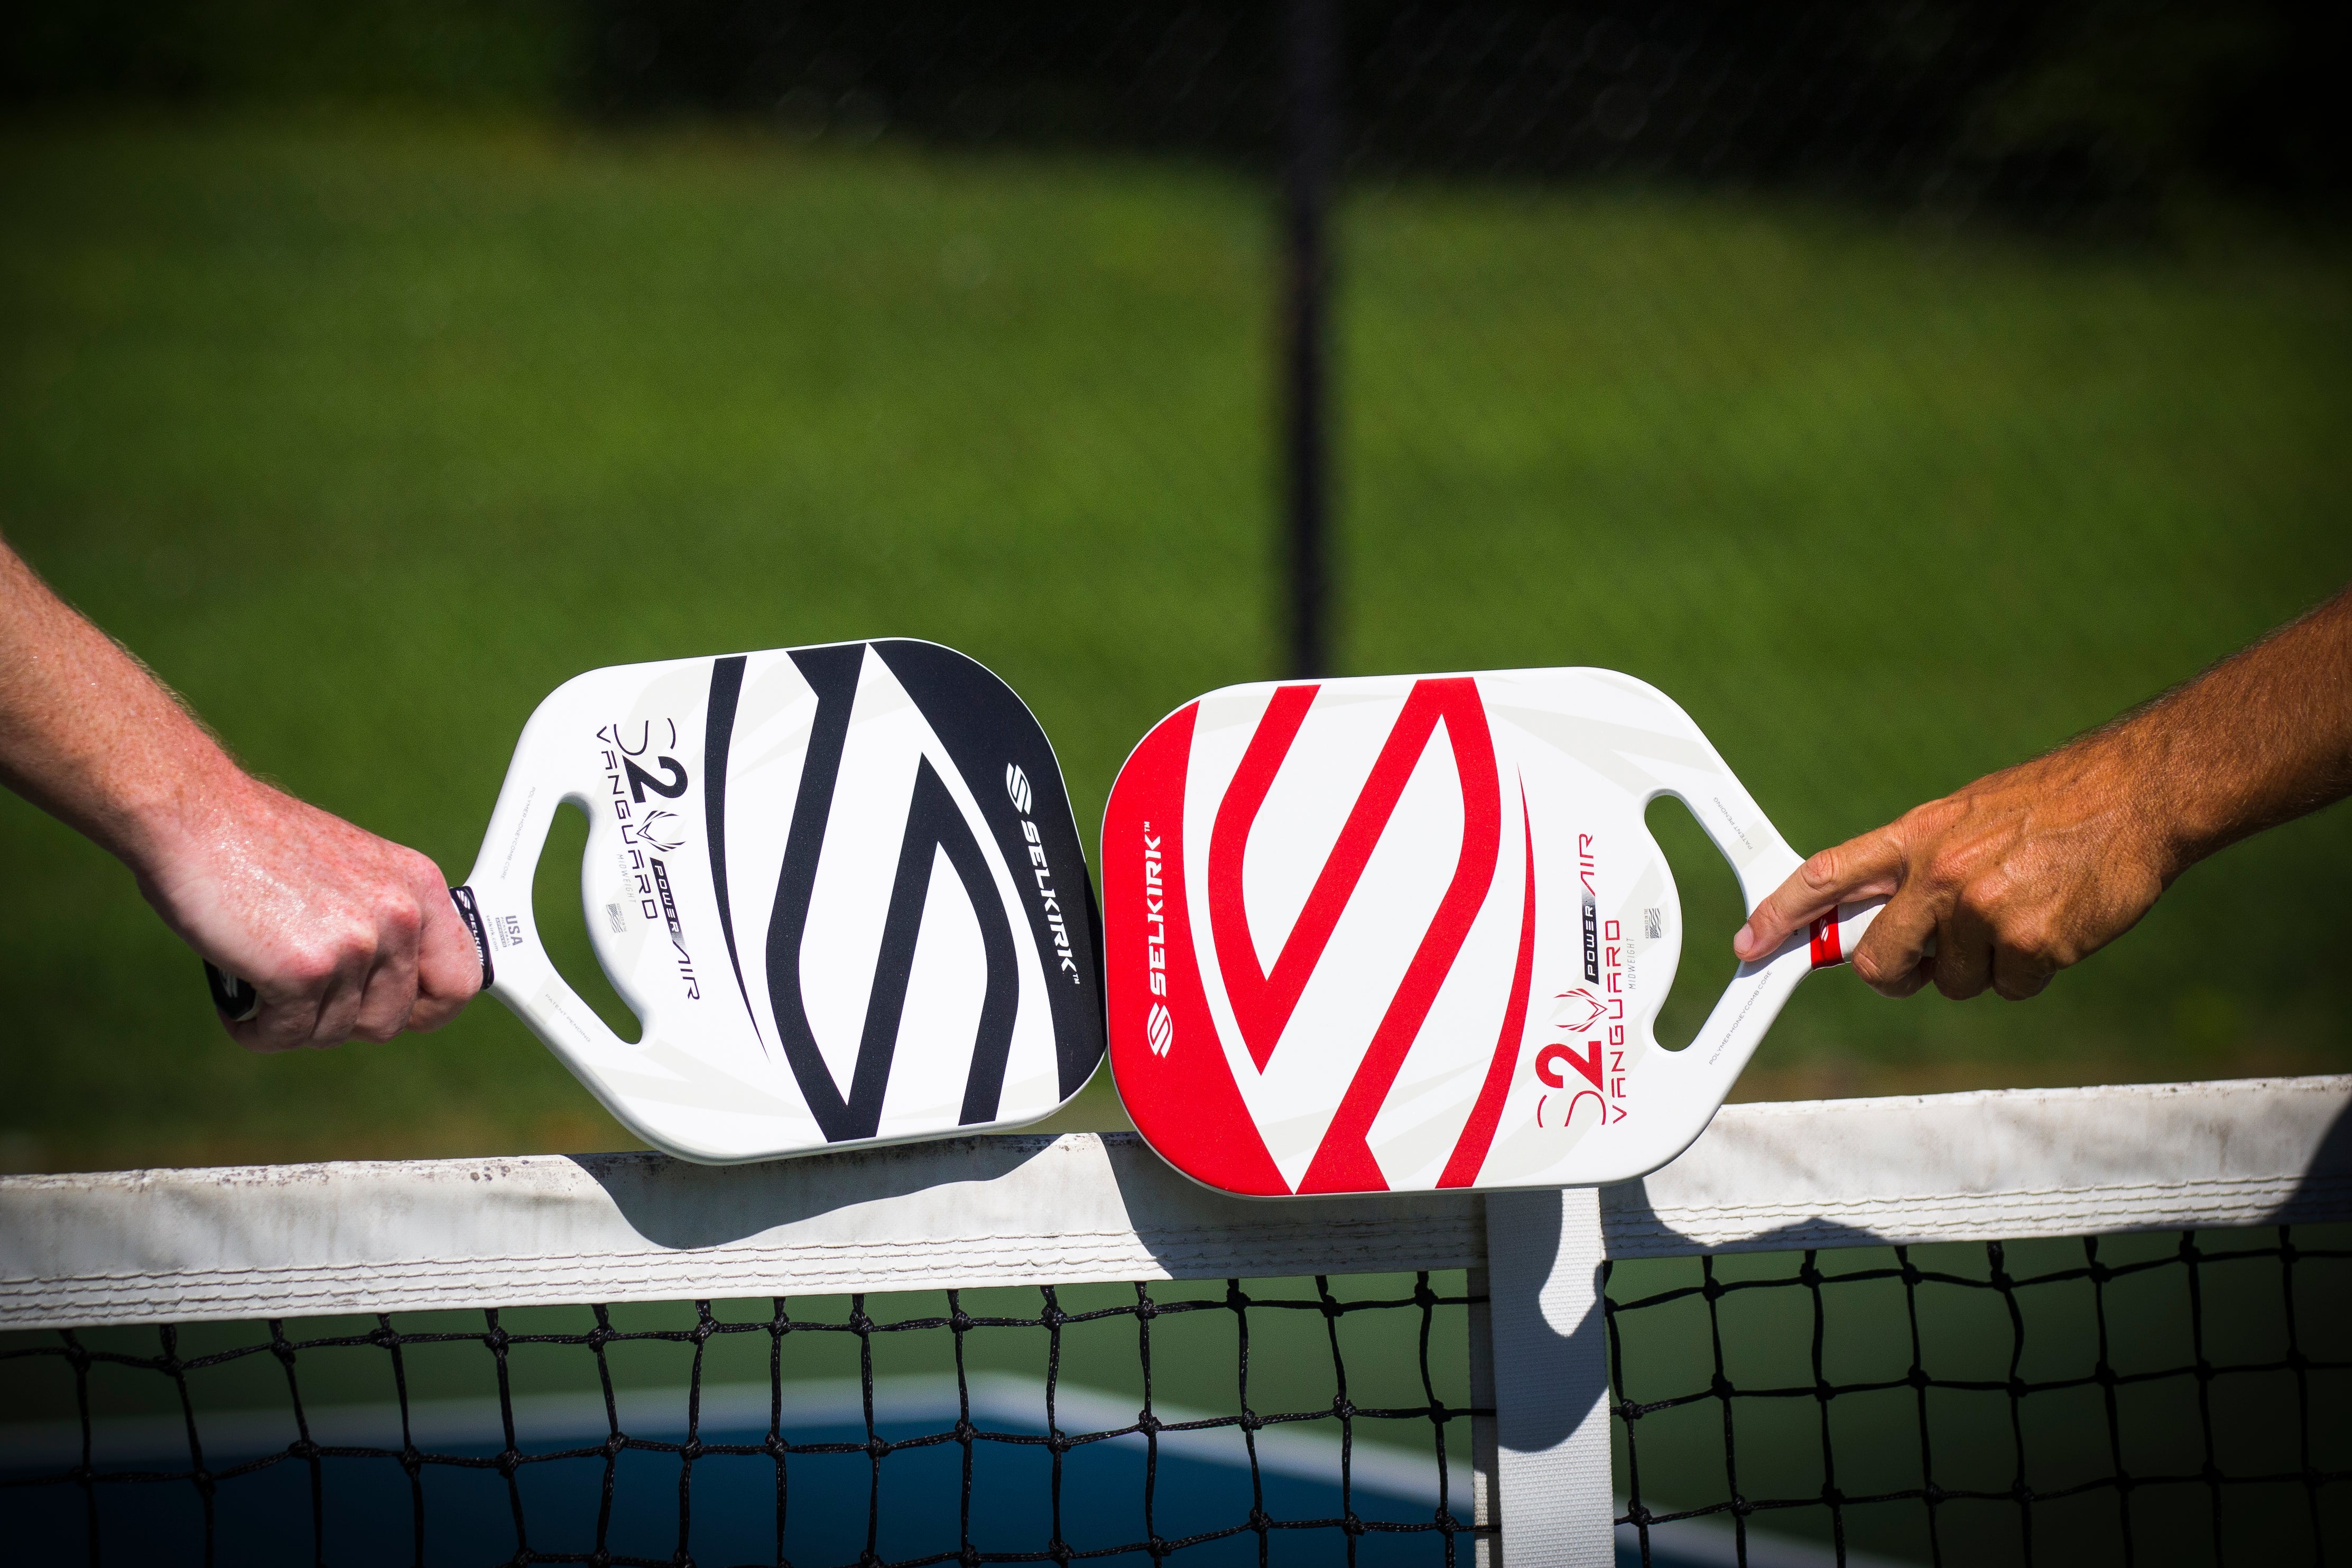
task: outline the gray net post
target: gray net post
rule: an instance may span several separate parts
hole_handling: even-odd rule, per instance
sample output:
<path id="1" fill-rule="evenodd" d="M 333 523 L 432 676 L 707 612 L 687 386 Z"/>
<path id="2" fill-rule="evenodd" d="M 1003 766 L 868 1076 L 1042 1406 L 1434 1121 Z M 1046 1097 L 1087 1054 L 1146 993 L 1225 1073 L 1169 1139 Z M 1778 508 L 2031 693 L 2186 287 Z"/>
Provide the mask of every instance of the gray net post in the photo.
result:
<path id="1" fill-rule="evenodd" d="M 1287 141 L 1284 183 L 1285 298 L 1282 340 L 1286 540 L 1285 566 L 1288 674 L 1312 678 L 1328 674 L 1328 296 L 1331 268 L 1325 227 L 1337 141 L 1337 15 L 1334 0 L 1290 0 L 1287 8 Z"/>
<path id="2" fill-rule="evenodd" d="M 1491 1360 L 1508 1374 L 1495 1379 L 1496 1521 L 1501 1527 L 1499 1562 L 1514 1568 L 1612 1568 L 1614 1559 L 1606 1326 L 1598 1286 L 1603 1250 L 1597 1188 L 1492 1192 L 1486 1198 Z"/>

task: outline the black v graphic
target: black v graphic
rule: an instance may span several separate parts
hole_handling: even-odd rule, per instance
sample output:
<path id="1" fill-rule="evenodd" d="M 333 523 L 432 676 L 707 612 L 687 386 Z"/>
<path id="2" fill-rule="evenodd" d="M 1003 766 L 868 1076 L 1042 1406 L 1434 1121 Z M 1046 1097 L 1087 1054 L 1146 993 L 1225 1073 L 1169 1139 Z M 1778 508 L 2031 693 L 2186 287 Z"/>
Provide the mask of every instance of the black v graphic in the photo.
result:
<path id="1" fill-rule="evenodd" d="M 802 773 L 768 935 L 767 961 L 770 997 L 782 1048 L 811 1112 L 829 1142 L 872 1137 L 877 1131 L 901 1023 L 915 950 L 937 854 L 944 853 L 964 888 L 982 934 L 987 977 L 959 1123 L 969 1125 L 996 1118 L 1020 991 L 1013 931 L 981 846 L 928 758 L 918 764 L 849 1093 L 841 1096 L 808 1023 L 799 972 L 813 891 L 864 655 L 864 643 L 793 652 L 791 655 L 817 695 L 819 704 Z"/>

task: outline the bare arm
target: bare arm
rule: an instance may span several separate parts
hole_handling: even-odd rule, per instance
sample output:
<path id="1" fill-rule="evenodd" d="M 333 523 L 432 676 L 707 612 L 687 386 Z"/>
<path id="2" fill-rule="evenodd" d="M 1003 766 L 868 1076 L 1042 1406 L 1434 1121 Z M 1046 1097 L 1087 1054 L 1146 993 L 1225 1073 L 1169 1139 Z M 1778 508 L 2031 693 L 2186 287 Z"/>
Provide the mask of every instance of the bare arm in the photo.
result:
<path id="1" fill-rule="evenodd" d="M 332 1045 L 354 1037 L 379 1040 L 447 1022 L 479 987 L 478 956 L 432 861 L 298 800 L 247 774 L 141 664 L 55 596 L 4 543 L 0 543 L 0 780 L 123 860 L 163 919 L 205 957 L 253 982 L 262 999 L 257 1016 L 229 1031 L 254 1050 Z"/>
<path id="2" fill-rule="evenodd" d="M 1966 998 L 1990 988 L 2012 1000 L 2038 994 L 2054 975 L 2127 931 L 2183 871 L 2225 845 L 2352 794 L 2352 589 L 2160 698 L 2043 757 L 1990 776 L 1811 859 L 1759 905 L 1733 942 L 1739 957 L 1758 956 L 1839 902 L 1890 896 L 1853 956 L 1855 970 L 1881 993 L 1906 997 L 1931 981 L 1948 997 Z"/>

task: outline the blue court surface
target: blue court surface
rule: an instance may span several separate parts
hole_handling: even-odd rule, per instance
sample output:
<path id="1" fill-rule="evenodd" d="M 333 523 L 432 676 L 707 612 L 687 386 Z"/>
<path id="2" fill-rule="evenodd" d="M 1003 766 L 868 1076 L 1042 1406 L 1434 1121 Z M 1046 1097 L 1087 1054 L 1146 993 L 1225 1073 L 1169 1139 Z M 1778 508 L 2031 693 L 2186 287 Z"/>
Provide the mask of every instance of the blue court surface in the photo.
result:
<path id="1" fill-rule="evenodd" d="M 394 1455 L 319 1458 L 286 1458 L 214 1483 L 211 1560 L 257 1568 L 323 1563 L 361 1568 L 416 1563 L 420 1494 L 424 1563 L 485 1565 L 530 1554 L 586 1557 L 602 1544 L 614 1556 L 711 1565 L 778 1561 L 778 1466 L 765 1454 L 699 1457 L 688 1469 L 677 1454 L 623 1450 L 609 1468 L 601 1448 L 611 1429 L 601 1395 L 527 1396 L 513 1401 L 514 1448 L 524 1455 L 596 1448 L 596 1452 L 500 1469 L 425 1461 L 409 1479 L 398 1406 L 326 1406 L 309 1413 L 312 1439 L 321 1446 L 394 1449 Z M 1366 1523 L 1429 1523 L 1436 1516 L 1440 1482 L 1434 1454 L 1355 1441 L 1344 1493 L 1336 1420 L 1261 1430 L 1255 1469 L 1239 1429 L 1162 1434 L 1155 1466 L 1139 1434 L 1083 1444 L 1064 1454 L 1059 1490 L 1059 1535 L 1076 1552 L 1244 1528 L 1182 1549 L 1172 1561 L 1201 1565 L 1258 1563 L 1261 1539 L 1247 1526 L 1255 1502 L 1272 1521 L 1337 1521 L 1349 1508 Z M 967 1505 L 954 1382 L 927 1379 L 877 1384 L 875 1434 L 892 1443 L 945 1434 L 945 1441 L 888 1451 L 877 1465 L 866 1451 L 791 1455 L 785 1468 L 782 1556 L 794 1565 L 851 1564 L 870 1548 L 885 1562 L 957 1552 L 968 1505 L 971 1543 L 983 1552 L 1046 1552 L 1055 1530 L 1054 1456 L 1045 1444 L 975 1442 Z M 99 1475 L 172 1471 L 182 1479 L 101 1481 L 93 1488 L 101 1563 L 154 1565 L 205 1562 L 205 1500 L 192 1479 L 187 1425 L 179 1416 L 97 1421 L 90 1457 Z M 90 1563 L 90 1496 L 71 1480 L 0 1489 L 0 1531 L 15 1563 Z M 492 1458 L 507 1447 L 496 1400 L 414 1402 L 407 1440 L 437 1458 Z M 792 1444 L 865 1444 L 864 1392 L 855 1384 L 786 1385 L 782 1428 Z M 297 1437 L 289 1411 L 242 1411 L 198 1418 L 205 1469 L 215 1474 L 285 1449 Z M 79 1423 L 0 1428 L 0 1480 L 61 1473 L 79 1462 Z M 771 1389 L 756 1385 L 705 1388 L 698 1433 L 704 1444 L 762 1444 L 770 1426 Z M 983 1432 L 1043 1436 L 1043 1386 L 997 1375 L 971 1380 L 971 1424 Z M 618 1396 L 619 1426 L 633 1437 L 677 1444 L 685 1438 L 686 1390 L 634 1390 Z M 1358 1535 L 1354 1561 L 1368 1567 L 1448 1563 L 1445 1534 L 1375 1531 Z M 1671 1568 L 1734 1562 L 1728 1531 L 1696 1522 L 1654 1534 L 1652 1562 Z M 1348 1563 L 1348 1533 L 1330 1525 L 1268 1531 L 1266 1562 L 1302 1565 Z M 1137 1421 L 1128 1400 L 1067 1387 L 1057 1395 L 1056 1421 L 1066 1434 L 1117 1429 Z M 1819 1547 L 1750 1538 L 1749 1562 L 1799 1567 L 1831 1560 Z M 1466 1522 L 1472 1511 L 1466 1466 L 1449 1474 L 1449 1511 Z M 1467 1534 L 1456 1536 L 1452 1562 L 1474 1560 Z M 1639 1563 L 1627 1532 L 1620 1531 L 1620 1563 Z M 1140 1549 L 1095 1560 L 1148 1563 Z M 1186 1420 L 1191 1413 L 1160 1408 L 1161 1421 Z"/>

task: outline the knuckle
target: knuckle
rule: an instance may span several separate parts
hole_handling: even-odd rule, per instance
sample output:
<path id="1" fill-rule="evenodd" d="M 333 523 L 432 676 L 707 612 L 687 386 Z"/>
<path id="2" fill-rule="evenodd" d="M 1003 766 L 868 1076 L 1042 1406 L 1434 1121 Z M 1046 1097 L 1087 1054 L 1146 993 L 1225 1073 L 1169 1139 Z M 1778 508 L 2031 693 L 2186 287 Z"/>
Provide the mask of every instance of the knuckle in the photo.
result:
<path id="1" fill-rule="evenodd" d="M 1914 844 L 1940 836 L 1956 821 L 1962 809 L 1956 801 L 1948 797 L 1916 805 L 1897 820 L 1896 827 L 1907 841 Z"/>
<path id="2" fill-rule="evenodd" d="M 1834 885 L 1839 879 L 1842 857 L 1838 849 L 1820 851 L 1808 858 L 1800 868 L 1801 877 L 1807 886 L 1817 891 Z"/>
<path id="3" fill-rule="evenodd" d="M 436 897 L 446 898 L 446 883 L 436 862 L 418 852 L 404 850 L 402 868 L 415 897 L 419 900 Z"/>
<path id="4" fill-rule="evenodd" d="M 2042 975 L 2072 966 L 2083 956 L 2082 951 L 2060 920 L 2048 911 L 2037 911 L 2004 921 L 1997 933 L 2000 947 L 2029 968 Z"/>
<path id="5" fill-rule="evenodd" d="M 387 899 L 378 915 L 379 929 L 384 935 L 402 944 L 413 944 L 424 926 L 423 912 L 415 900 L 407 897 Z"/>
<path id="6" fill-rule="evenodd" d="M 1996 923 L 2000 908 L 2000 897 L 1998 890 L 1982 878 L 1971 878 L 1962 882 L 1955 891 L 1955 905 L 1958 910 L 1989 925 Z"/>
<path id="7" fill-rule="evenodd" d="M 2037 917 L 2012 918 L 2004 924 L 1997 935 L 2000 946 L 2010 954 L 2031 964 L 2037 965 L 2053 962 L 2060 946 L 2058 935 L 2047 920 Z"/>
<path id="8" fill-rule="evenodd" d="M 314 991 L 324 986 L 339 973 L 346 962 L 347 951 L 341 942 L 315 938 L 298 946 L 289 956 L 282 968 L 285 980 L 299 991 L 306 993 Z"/>

